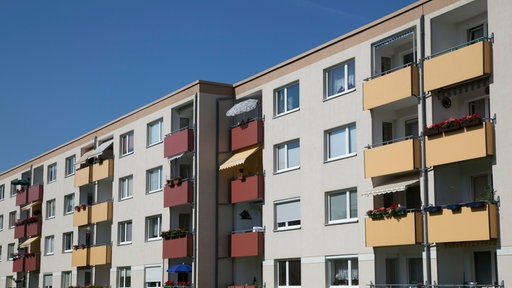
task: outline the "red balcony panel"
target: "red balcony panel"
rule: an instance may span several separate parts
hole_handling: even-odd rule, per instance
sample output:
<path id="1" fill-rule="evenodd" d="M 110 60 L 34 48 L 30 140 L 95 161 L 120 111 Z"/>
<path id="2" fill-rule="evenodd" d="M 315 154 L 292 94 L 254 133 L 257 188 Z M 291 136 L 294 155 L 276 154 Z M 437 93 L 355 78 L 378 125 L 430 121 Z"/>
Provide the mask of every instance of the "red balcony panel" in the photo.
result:
<path id="1" fill-rule="evenodd" d="M 36 271 L 40 270 L 40 254 L 34 254 L 36 255 L 29 256 L 25 256 L 25 263 L 24 268 L 25 266 L 25 271 Z"/>
<path id="2" fill-rule="evenodd" d="M 40 200 L 44 199 L 43 198 L 43 185 L 36 185 L 31 187 L 30 187 L 28 191 L 28 202 L 32 202 Z"/>
<path id="3" fill-rule="evenodd" d="M 231 149 L 232 151 L 262 143 L 263 141 L 263 120 L 255 120 L 257 121 L 252 121 L 235 127 L 231 129 Z"/>
<path id="4" fill-rule="evenodd" d="M 193 202 L 193 183 L 189 181 L 184 181 L 179 184 L 173 184 L 173 187 L 166 185 L 164 188 L 164 208 L 177 206 Z"/>
<path id="5" fill-rule="evenodd" d="M 26 224 L 26 236 L 29 237 L 36 236 L 41 234 L 41 230 L 42 222 L 40 219 L 39 221 Z"/>
<path id="6" fill-rule="evenodd" d="M 24 258 L 18 258 L 13 260 L 13 272 L 22 272 L 24 268 Z"/>
<path id="7" fill-rule="evenodd" d="M 16 206 L 20 206 L 26 204 L 27 202 L 28 195 L 28 191 L 27 190 L 22 188 L 23 189 L 18 190 L 16 194 Z"/>
<path id="8" fill-rule="evenodd" d="M 231 181 L 231 203 L 236 203 L 255 200 L 262 199 L 264 194 L 264 188 L 263 190 L 264 182 L 263 175 L 255 175 L 243 179 L 239 179 Z"/>
<path id="9" fill-rule="evenodd" d="M 167 239 L 163 239 L 163 249 L 162 258 L 167 259 L 171 258 L 171 259 L 188 257 L 192 256 L 193 237 L 192 234 L 186 234 L 186 236 L 181 238 Z"/>
<path id="10" fill-rule="evenodd" d="M 249 232 L 245 233 L 231 234 L 231 257 L 235 257 L 256 256 L 261 255 L 263 252 L 264 239 L 263 232 Z"/>
<path id="11" fill-rule="evenodd" d="M 177 155 L 188 151 L 192 151 L 194 148 L 194 136 L 193 129 L 187 129 L 180 131 L 170 135 L 166 136 L 164 140 L 164 157 L 168 158 L 169 157 Z"/>
<path id="12" fill-rule="evenodd" d="M 26 225 L 24 224 L 20 224 L 22 225 L 16 225 L 14 228 L 14 238 L 18 239 L 26 236 Z"/>

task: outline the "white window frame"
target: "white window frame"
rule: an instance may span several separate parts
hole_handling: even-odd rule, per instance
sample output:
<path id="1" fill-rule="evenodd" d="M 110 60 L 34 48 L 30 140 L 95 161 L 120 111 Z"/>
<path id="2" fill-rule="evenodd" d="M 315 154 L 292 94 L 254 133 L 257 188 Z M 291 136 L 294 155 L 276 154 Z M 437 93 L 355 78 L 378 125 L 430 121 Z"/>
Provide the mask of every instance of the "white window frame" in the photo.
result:
<path id="1" fill-rule="evenodd" d="M 15 243 L 9 243 L 7 246 L 7 259 L 8 261 L 12 261 L 14 257 L 13 257 L 15 253 L 14 247 L 15 249 Z"/>
<path id="2" fill-rule="evenodd" d="M 280 88 L 276 89 L 274 93 L 275 110 L 274 114 L 276 117 L 279 116 L 283 115 L 296 111 L 300 109 L 300 85 L 298 81 L 289 84 Z M 297 86 L 299 91 L 298 94 L 298 106 L 294 108 L 288 108 L 288 91 L 291 87 L 295 87 L 293 86 Z M 280 108 L 279 101 L 279 96 L 278 96 L 281 91 L 285 92 L 284 93 L 284 103 L 283 112 L 279 112 Z"/>
<path id="3" fill-rule="evenodd" d="M 355 64 L 355 60 L 354 58 L 329 68 L 325 70 L 325 99 L 329 99 L 334 98 L 338 96 L 352 92 L 356 90 L 356 82 L 355 75 L 356 77 Z M 329 95 L 330 90 L 329 88 L 331 84 L 332 77 L 330 75 L 335 71 L 339 69 L 343 72 L 344 82 L 342 86 L 343 90 L 341 92 L 337 92 Z M 349 73 L 349 66 L 352 62 L 354 68 L 353 81 L 348 80 L 351 76 Z M 353 87 L 348 89 L 350 82 L 353 82 Z"/>
<path id="4" fill-rule="evenodd" d="M 55 182 L 57 179 L 57 162 L 50 164 L 47 167 L 47 182 L 50 183 Z"/>
<path id="5" fill-rule="evenodd" d="M 3 201 L 5 198 L 5 185 L 3 184 L 1 185 L 0 186 L 0 201 Z"/>
<path id="6" fill-rule="evenodd" d="M 13 229 L 15 226 L 16 220 L 17 222 L 16 216 L 17 218 L 17 211 L 13 211 L 9 212 L 9 229 Z"/>
<path id="7" fill-rule="evenodd" d="M 148 266 L 144 267 L 144 286 L 145 288 L 154 287 L 162 287 L 162 276 L 161 270 L 162 270 L 161 266 Z M 153 273 L 148 273 L 148 269 L 149 271 L 150 269 L 154 269 L 158 270 L 158 277 L 159 277 L 158 281 L 150 281 L 153 280 L 157 280 L 155 279 L 148 279 L 150 274 L 155 274 Z M 152 284 L 154 285 L 149 285 Z"/>
<path id="8" fill-rule="evenodd" d="M 327 224 L 334 224 L 345 223 L 349 222 L 349 223 L 358 221 L 357 196 L 357 191 L 354 187 L 353 189 L 339 190 L 326 193 L 326 216 Z M 345 202 L 346 207 L 347 217 L 340 219 L 332 219 L 331 210 L 331 197 L 333 196 L 340 195 L 345 193 L 346 204 Z M 352 215 L 352 198 L 355 198 L 355 203 L 356 207 L 355 215 Z"/>
<path id="9" fill-rule="evenodd" d="M 62 234 L 62 249 L 63 253 L 68 253 L 73 251 L 73 232 L 67 232 Z"/>
<path id="10" fill-rule="evenodd" d="M 129 267 L 118 267 L 118 276 L 117 278 L 118 288 L 127 288 L 131 287 L 131 272 L 131 267 L 127 266 Z M 127 277 L 128 278 L 130 279 L 129 281 L 126 281 Z M 121 282 L 123 282 L 122 279 L 124 279 L 125 280 L 124 283 Z"/>
<path id="11" fill-rule="evenodd" d="M 74 175 L 75 173 L 76 156 L 74 155 L 71 156 L 66 158 L 65 161 L 65 175 L 66 177 Z"/>
<path id="12" fill-rule="evenodd" d="M 275 169 L 275 173 L 279 173 L 292 170 L 299 169 L 300 167 L 300 141 L 299 139 L 295 139 L 287 142 L 276 145 L 274 149 Z M 298 148 L 298 164 L 294 166 L 290 166 L 289 162 L 288 164 L 289 158 L 289 148 L 288 148 L 290 144 L 294 144 L 297 143 L 298 145 L 297 150 Z M 279 157 L 279 153 L 280 149 L 284 149 L 284 160 L 283 160 L 285 167 L 279 167 L 280 158 Z"/>
<path id="13" fill-rule="evenodd" d="M 152 216 L 146 217 L 146 222 L 145 220 L 146 226 L 146 241 L 150 241 L 159 240 L 161 239 L 160 233 L 161 233 L 162 222 L 161 215 L 154 215 Z M 154 224 L 155 225 L 154 221 L 156 221 L 157 226 L 155 230 Z M 150 231 L 153 230 L 155 231 Z"/>
<path id="14" fill-rule="evenodd" d="M 147 170 L 146 175 L 146 188 L 147 194 L 157 192 L 162 190 L 162 166 L 158 167 Z M 157 172 L 158 181 L 157 183 L 157 187 L 152 187 L 153 173 Z"/>
<path id="15" fill-rule="evenodd" d="M 72 271 L 65 271 L 61 272 L 61 287 L 64 288 L 70 288 L 68 287 L 72 286 Z"/>
<path id="16" fill-rule="evenodd" d="M 290 278 L 289 280 L 290 272 L 290 261 L 297 262 L 297 260 L 300 264 L 300 270 L 302 270 L 302 264 L 300 259 L 288 259 L 286 260 L 276 260 L 276 281 L 277 287 L 281 288 L 282 287 L 301 287 L 302 279 L 302 271 L 300 271 L 301 276 L 300 279 L 300 284 L 298 285 L 290 285 Z M 279 277 L 280 273 L 279 268 L 280 267 L 279 263 L 285 263 L 285 267 L 286 271 L 285 270 L 286 278 L 285 280 L 286 284 L 284 285 L 280 285 L 280 281 Z"/>
<path id="17" fill-rule="evenodd" d="M 45 251 L 45 255 L 53 255 L 54 253 L 54 249 L 55 239 L 53 235 L 51 235 L 45 237 L 45 247 L 44 245 Z"/>
<path id="18" fill-rule="evenodd" d="M 325 132 L 325 141 L 326 151 L 325 156 L 326 162 L 337 160 L 357 155 L 357 148 L 356 150 L 357 142 L 357 128 L 355 123 L 351 124 L 329 130 Z M 345 135 L 345 139 L 343 139 L 345 146 L 345 152 L 343 152 L 339 155 L 331 155 L 332 148 L 331 147 L 331 138 L 334 132 L 338 132 L 344 131 Z M 356 139 L 355 140 L 352 146 L 352 136 L 351 134 L 352 130 L 355 134 Z"/>
<path id="19" fill-rule="evenodd" d="M 163 142 L 163 119 L 161 118 L 159 119 L 151 122 L 147 124 L 147 147 L 153 146 L 155 145 Z M 156 127 L 154 126 L 157 126 L 157 134 L 158 132 L 157 139 L 159 139 L 151 143 L 151 141 L 153 137 L 152 133 L 154 130 L 152 129 Z"/>
<path id="20" fill-rule="evenodd" d="M 336 256 L 326 257 L 327 269 L 326 268 L 327 276 L 327 283 L 329 288 L 355 287 L 359 287 L 359 284 L 353 284 L 354 276 L 356 276 L 359 282 L 359 266 L 358 259 L 357 255 L 349 255 L 345 256 Z M 335 261 L 347 261 L 347 273 L 346 278 L 348 281 L 348 285 L 341 284 L 339 285 L 331 285 L 331 279 L 332 273 L 335 273 L 333 266 Z M 352 275 L 352 267 L 354 260 L 357 264 L 357 275 Z"/>
<path id="21" fill-rule="evenodd" d="M 118 232 L 119 242 L 118 240 L 119 245 L 125 245 L 130 244 L 132 243 L 133 235 L 133 225 L 132 220 L 128 220 L 128 221 L 119 222 L 118 227 L 119 234 Z M 126 238 L 131 238 L 129 239 Z"/>
<path id="22" fill-rule="evenodd" d="M 44 274 L 43 277 L 43 288 L 52 288 L 53 286 L 53 275 L 51 274 Z"/>
<path id="23" fill-rule="evenodd" d="M 119 199 L 122 200 L 133 198 L 133 175 L 128 175 L 130 176 L 123 177 L 119 179 Z"/>
<path id="24" fill-rule="evenodd" d="M 73 192 L 72 194 L 64 195 L 64 215 L 73 214 L 74 212 L 74 200 L 75 196 Z"/>
<path id="25" fill-rule="evenodd" d="M 55 199 L 51 199 L 46 202 L 46 219 L 50 219 L 55 218 L 56 202 L 56 200 Z"/>
<path id="26" fill-rule="evenodd" d="M 134 144 L 135 146 L 134 139 L 134 131 L 132 130 L 120 136 L 120 157 L 125 156 L 134 153 Z"/>
<path id="27" fill-rule="evenodd" d="M 287 230 L 300 229 L 301 227 L 301 206 L 300 199 L 298 198 L 293 198 L 295 199 L 291 199 L 279 201 L 274 202 L 274 215 L 275 215 L 274 219 L 275 231 L 282 231 Z M 278 212 L 279 206 L 291 205 L 295 205 L 293 204 L 298 203 L 299 211 L 298 210 L 299 219 L 293 219 L 289 221 L 278 222 L 278 218 L 280 218 L 280 217 Z"/>

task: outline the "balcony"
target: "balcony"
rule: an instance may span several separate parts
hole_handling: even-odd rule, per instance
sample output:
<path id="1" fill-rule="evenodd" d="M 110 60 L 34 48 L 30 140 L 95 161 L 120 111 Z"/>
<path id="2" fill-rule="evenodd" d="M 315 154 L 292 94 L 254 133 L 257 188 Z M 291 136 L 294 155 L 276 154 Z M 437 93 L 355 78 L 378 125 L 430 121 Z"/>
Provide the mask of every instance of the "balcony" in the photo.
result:
<path id="1" fill-rule="evenodd" d="M 114 163 L 113 159 L 107 159 L 100 162 L 96 163 L 92 165 L 91 180 L 93 182 L 108 178 L 113 176 Z"/>
<path id="2" fill-rule="evenodd" d="M 263 175 L 256 175 L 241 179 L 238 179 L 231 181 L 231 203 L 238 203 L 248 201 L 252 201 L 256 200 L 263 199 L 264 193 L 264 182 Z"/>
<path id="3" fill-rule="evenodd" d="M 421 212 L 408 212 L 405 216 L 395 217 L 385 217 L 377 219 L 366 218 L 366 224 L 365 228 L 366 234 L 366 247 L 379 247 L 405 245 L 414 245 L 421 242 L 423 238 L 422 235 L 422 217 Z"/>
<path id="4" fill-rule="evenodd" d="M 37 220 L 39 221 L 28 223 L 26 225 L 26 236 L 29 237 L 36 236 L 41 234 L 42 221 L 41 220 Z"/>
<path id="5" fill-rule="evenodd" d="M 453 210 L 447 209 L 443 209 L 437 212 L 429 212 L 427 216 L 428 218 L 428 232 L 429 242 L 441 243 L 450 242 L 479 241 L 489 240 L 498 238 L 498 210 L 496 204 L 486 204 L 481 207 L 460 207 Z"/>
<path id="6" fill-rule="evenodd" d="M 169 135 L 165 137 L 164 142 L 164 157 L 168 158 L 169 157 L 177 155 L 188 151 L 192 151 L 194 148 L 194 136 L 193 129 L 186 129 Z"/>
<path id="7" fill-rule="evenodd" d="M 26 236 L 26 226 L 23 222 L 23 224 L 17 223 L 14 228 L 14 238 L 17 239 L 22 238 Z"/>
<path id="8" fill-rule="evenodd" d="M 24 268 L 25 266 L 25 271 L 29 272 L 30 271 L 36 271 L 40 270 L 40 263 L 41 257 L 40 259 L 40 254 L 35 254 L 31 253 L 29 256 L 29 254 L 25 254 L 25 261 Z"/>
<path id="9" fill-rule="evenodd" d="M 418 76 L 418 68 L 415 66 L 408 66 L 376 78 L 371 79 L 363 83 L 363 109 L 366 110 L 378 107 L 390 103 L 406 98 L 419 95 Z"/>
<path id="10" fill-rule="evenodd" d="M 163 239 L 163 249 L 162 258 L 167 259 L 171 258 L 171 259 L 188 257 L 192 256 L 193 238 L 192 234 L 186 234 L 186 236 L 179 238 Z"/>
<path id="11" fill-rule="evenodd" d="M 92 179 L 91 170 L 92 172 L 91 166 L 87 166 L 76 170 L 75 173 L 74 179 L 75 187 L 79 187 L 91 183 L 91 177 Z"/>
<path id="12" fill-rule="evenodd" d="M 18 190 L 17 189 L 16 198 L 16 206 L 21 206 L 27 204 L 28 195 L 28 191 L 26 189 L 22 188 Z"/>
<path id="13" fill-rule="evenodd" d="M 42 185 L 34 185 L 28 189 L 28 197 L 27 202 L 33 202 L 38 201 L 43 199 L 43 194 L 44 186 Z"/>
<path id="14" fill-rule="evenodd" d="M 466 127 L 450 132 L 446 132 L 432 136 L 428 136 L 426 140 L 426 162 L 427 166 L 433 166 L 451 163 L 473 159 L 489 156 L 494 154 L 494 133 L 492 123 L 485 122 L 480 125 L 470 127 Z"/>
<path id="15" fill-rule="evenodd" d="M 96 223 L 105 221 L 112 220 L 113 208 L 113 203 L 111 202 L 103 202 L 91 206 L 89 207 L 90 215 L 90 222 L 86 224 L 92 223 Z"/>
<path id="16" fill-rule="evenodd" d="M 263 120 L 256 120 L 250 122 L 239 125 L 231 129 L 231 150 L 234 151 L 247 147 L 262 143 L 263 141 Z"/>
<path id="17" fill-rule="evenodd" d="M 72 253 L 72 267 L 81 267 L 88 266 L 89 264 L 89 255 L 90 251 L 89 248 L 77 248 L 79 249 L 74 249 Z"/>
<path id="18" fill-rule="evenodd" d="M 420 167 L 420 144 L 418 139 L 409 139 L 402 141 L 388 144 L 364 150 L 365 174 L 365 178 L 380 176 L 404 172 L 411 171 Z"/>
<path id="19" fill-rule="evenodd" d="M 112 249 L 111 245 L 104 245 L 100 246 L 95 246 L 87 249 L 90 249 L 89 260 L 89 265 L 101 265 L 110 264 L 111 262 Z"/>
<path id="20" fill-rule="evenodd" d="M 491 63 L 491 42 L 487 41 L 481 41 L 476 43 L 472 44 L 427 60 L 424 63 L 424 81 L 425 91 L 431 91 L 460 83 L 488 75 L 492 72 Z"/>
<path id="21" fill-rule="evenodd" d="M 237 233 L 231 235 L 231 257 L 236 257 L 257 256 L 263 254 L 264 237 L 263 232 L 248 232 L 246 233 Z"/>
<path id="22" fill-rule="evenodd" d="M 164 187 L 164 208 L 177 206 L 187 204 L 193 202 L 193 182 L 189 181 L 183 181 L 178 184 L 172 184 L 172 188 L 169 184 Z"/>
<path id="23" fill-rule="evenodd" d="M 78 226 L 88 225 L 90 222 L 90 218 L 91 218 L 90 214 L 91 208 L 83 204 L 79 206 L 74 207 L 76 208 L 75 209 L 73 217 L 73 223 L 74 227 L 80 227 Z"/>
<path id="24" fill-rule="evenodd" d="M 13 265 L 12 272 L 23 272 L 24 268 L 24 260 L 26 260 L 22 257 L 20 257 L 16 259 L 13 259 Z"/>

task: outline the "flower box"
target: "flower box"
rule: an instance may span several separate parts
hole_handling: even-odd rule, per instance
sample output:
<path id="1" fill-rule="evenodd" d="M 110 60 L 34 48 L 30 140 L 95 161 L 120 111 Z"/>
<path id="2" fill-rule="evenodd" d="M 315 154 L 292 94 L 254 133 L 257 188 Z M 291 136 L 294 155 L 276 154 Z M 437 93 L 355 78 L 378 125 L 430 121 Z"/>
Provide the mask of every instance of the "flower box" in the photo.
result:
<path id="1" fill-rule="evenodd" d="M 424 134 L 426 136 L 432 136 L 440 134 L 441 132 L 439 128 L 439 126 L 434 126 L 430 127 L 430 126 L 426 128 L 425 127 Z"/>
<path id="2" fill-rule="evenodd" d="M 460 122 L 460 126 L 463 127 L 470 127 L 480 125 L 482 124 L 482 119 L 480 115 L 474 114 L 473 115 L 467 116 L 461 119 Z"/>

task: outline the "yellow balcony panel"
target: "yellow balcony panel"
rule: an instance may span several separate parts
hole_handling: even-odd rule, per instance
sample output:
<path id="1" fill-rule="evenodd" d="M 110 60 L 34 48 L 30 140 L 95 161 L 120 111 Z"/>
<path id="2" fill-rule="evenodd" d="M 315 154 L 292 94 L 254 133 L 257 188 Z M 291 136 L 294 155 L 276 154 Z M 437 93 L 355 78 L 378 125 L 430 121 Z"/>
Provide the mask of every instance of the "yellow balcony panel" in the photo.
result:
<path id="1" fill-rule="evenodd" d="M 363 106 L 364 110 L 371 109 L 409 97 L 419 95 L 418 76 L 418 68 L 415 66 L 409 66 L 367 81 L 363 83 Z"/>
<path id="2" fill-rule="evenodd" d="M 96 204 L 90 207 L 91 214 L 90 221 L 92 223 L 107 221 L 112 219 L 113 207 L 113 203 L 111 202 L 104 202 L 102 203 Z"/>
<path id="3" fill-rule="evenodd" d="M 111 256 L 112 252 L 111 247 L 110 245 L 102 245 L 104 246 L 99 246 L 91 247 L 90 250 L 90 265 L 101 265 L 110 264 L 111 262 Z"/>
<path id="4" fill-rule="evenodd" d="M 72 267 L 81 267 L 88 266 L 89 264 L 89 248 L 79 248 L 72 251 Z"/>
<path id="5" fill-rule="evenodd" d="M 453 85 L 490 74 L 492 72 L 491 67 L 491 42 L 487 41 L 481 41 L 470 45 L 436 57 L 429 59 L 424 62 L 424 83 L 425 91 L 432 91 L 444 87 Z"/>
<path id="6" fill-rule="evenodd" d="M 461 207 L 457 210 L 444 209 L 439 212 L 432 213 L 428 213 L 428 232 L 429 242 L 441 243 L 452 242 L 479 241 L 489 240 L 498 238 L 498 211 L 495 204 L 489 204 L 479 208 Z"/>
<path id="7" fill-rule="evenodd" d="M 90 216 L 91 206 L 81 205 L 75 207 L 73 218 L 73 223 L 74 227 L 77 227 L 90 224 Z"/>
<path id="8" fill-rule="evenodd" d="M 365 170 L 365 178 L 380 176 L 404 172 L 411 171 L 420 167 L 420 144 L 418 139 L 409 139 L 402 141 L 388 144 L 365 150 L 364 152 Z"/>
<path id="9" fill-rule="evenodd" d="M 480 125 L 476 126 L 462 128 L 451 132 L 447 132 L 432 136 L 428 136 L 426 140 L 426 162 L 427 166 L 432 166 L 446 164 L 494 155 L 494 133 L 492 123 L 485 122 Z"/>
<path id="10" fill-rule="evenodd" d="M 409 212 L 405 216 L 397 217 L 387 217 L 376 219 L 366 218 L 366 247 L 379 247 L 405 245 L 414 245 L 422 242 L 422 217 L 421 212 Z"/>
<path id="11" fill-rule="evenodd" d="M 75 187 L 79 187 L 90 183 L 91 181 L 91 171 L 90 166 L 86 166 L 75 171 L 74 179 Z"/>
<path id="12" fill-rule="evenodd" d="M 94 181 L 98 181 L 113 176 L 113 159 L 106 159 L 108 160 L 104 160 L 100 163 L 97 163 L 92 166 L 92 177 L 91 179 L 94 183 Z"/>

